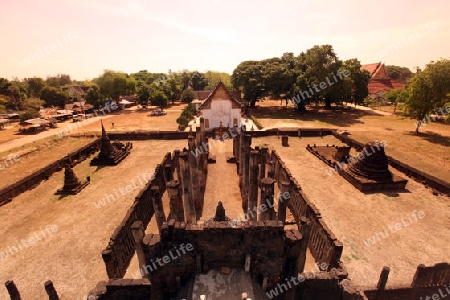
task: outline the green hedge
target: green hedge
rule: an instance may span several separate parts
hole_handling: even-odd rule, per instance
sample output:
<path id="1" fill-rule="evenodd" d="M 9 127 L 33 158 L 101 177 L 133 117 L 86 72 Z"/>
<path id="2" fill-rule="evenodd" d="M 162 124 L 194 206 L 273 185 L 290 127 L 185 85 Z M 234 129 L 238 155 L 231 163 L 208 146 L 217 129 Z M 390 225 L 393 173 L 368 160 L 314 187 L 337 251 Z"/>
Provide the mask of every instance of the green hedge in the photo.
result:
<path id="1" fill-rule="evenodd" d="M 263 127 L 259 120 L 255 117 L 252 115 L 251 114 L 251 119 L 256 126 L 257 126 L 260 131 Z"/>

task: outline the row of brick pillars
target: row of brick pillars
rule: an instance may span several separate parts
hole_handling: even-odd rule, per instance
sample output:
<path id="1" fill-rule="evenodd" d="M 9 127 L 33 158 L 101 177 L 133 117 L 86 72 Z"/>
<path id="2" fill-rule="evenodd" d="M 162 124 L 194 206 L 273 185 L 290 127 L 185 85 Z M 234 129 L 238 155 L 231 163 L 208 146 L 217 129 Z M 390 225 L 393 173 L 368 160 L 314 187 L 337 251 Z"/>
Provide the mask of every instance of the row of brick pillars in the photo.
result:
<path id="1" fill-rule="evenodd" d="M 196 223 L 203 208 L 207 174 L 207 165 L 209 150 L 208 141 L 205 134 L 205 128 L 204 119 L 200 117 L 200 126 L 196 130 L 196 136 L 189 135 L 188 140 L 188 151 L 175 152 L 175 160 L 178 162 L 176 167 L 177 171 L 178 181 L 173 181 L 168 184 L 168 189 L 170 200 L 170 218 L 179 221 L 184 221 L 189 224 Z"/>
<path id="2" fill-rule="evenodd" d="M 276 220 L 285 222 L 286 218 L 286 208 L 289 197 L 284 197 L 290 193 L 290 182 L 279 182 L 280 192 L 280 196 L 278 200 L 278 213 L 276 213 L 274 208 L 275 204 L 274 196 L 275 184 L 275 162 L 271 161 L 268 148 L 265 147 L 261 149 L 257 148 L 253 149 L 251 147 L 252 139 L 251 135 L 246 134 L 243 127 L 243 131 L 233 139 L 233 153 L 236 159 L 239 178 L 239 185 L 241 190 L 242 206 L 244 212 L 249 220 Z M 258 187 L 260 190 L 260 202 L 258 206 Z"/>

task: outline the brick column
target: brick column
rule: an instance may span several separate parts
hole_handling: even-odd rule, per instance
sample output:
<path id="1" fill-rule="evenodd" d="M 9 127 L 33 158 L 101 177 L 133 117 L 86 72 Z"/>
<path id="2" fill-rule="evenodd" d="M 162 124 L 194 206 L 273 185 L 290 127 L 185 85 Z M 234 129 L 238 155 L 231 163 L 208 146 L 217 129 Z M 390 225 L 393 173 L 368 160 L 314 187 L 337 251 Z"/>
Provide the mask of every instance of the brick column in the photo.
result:
<path id="1" fill-rule="evenodd" d="M 10 296 L 10 299 L 13 300 L 21 300 L 21 297 L 16 285 L 15 284 L 12 280 L 7 280 L 9 281 L 6 281 L 5 285 Z"/>
<path id="2" fill-rule="evenodd" d="M 242 183 L 243 183 L 241 192 L 242 194 L 242 207 L 245 213 L 246 212 L 247 212 L 248 205 L 249 183 L 249 175 L 250 155 L 252 138 L 251 135 L 250 135 L 245 134 L 243 140 L 243 153 L 244 153 L 243 157 L 242 178 Z"/>
<path id="3" fill-rule="evenodd" d="M 304 216 L 300 217 L 299 230 L 302 236 L 302 241 L 301 250 L 298 259 L 298 272 L 303 274 L 305 265 L 306 259 L 307 250 L 310 236 L 311 227 L 311 223 L 309 219 L 308 219 Z"/>
<path id="4" fill-rule="evenodd" d="M 198 171 L 198 152 L 196 151 L 197 147 L 193 136 L 189 136 L 188 139 L 188 149 L 189 147 L 188 158 L 189 170 L 191 178 L 192 191 L 192 195 L 194 200 L 195 208 L 196 210 L 200 210 L 202 207 L 200 192 L 200 185 Z"/>
<path id="5" fill-rule="evenodd" d="M 267 160 L 269 156 L 268 149 L 267 147 L 263 147 L 261 150 L 260 166 L 259 173 L 258 186 L 259 186 L 262 179 L 266 177 L 266 166 Z"/>
<path id="6" fill-rule="evenodd" d="M 131 232 L 132 232 L 135 244 L 136 253 L 138 260 L 142 278 L 147 278 L 144 273 L 142 269 L 142 268 L 146 266 L 145 254 L 144 253 L 142 245 L 143 239 L 145 235 L 145 232 L 142 221 L 136 221 L 132 224 L 131 228 Z"/>
<path id="7" fill-rule="evenodd" d="M 60 299 L 53 285 L 53 282 L 50 280 L 49 280 L 44 283 L 44 287 L 49 297 L 49 300 L 58 300 Z"/>
<path id="8" fill-rule="evenodd" d="M 286 181 L 282 181 L 281 183 L 280 181 L 280 194 L 278 200 L 278 209 L 277 220 L 283 222 L 283 225 L 286 221 L 286 218 L 287 204 L 290 198 L 290 183 Z"/>
<path id="9" fill-rule="evenodd" d="M 167 188 L 169 197 L 170 199 L 170 213 L 168 219 L 175 219 L 175 221 L 184 222 L 184 212 L 183 203 L 181 195 L 180 183 L 176 180 L 171 180 L 173 181 L 170 181 Z"/>
<path id="10" fill-rule="evenodd" d="M 183 203 L 185 220 L 187 224 L 196 223 L 196 214 L 194 200 L 192 196 L 191 190 L 192 188 L 191 183 L 191 179 L 189 170 L 188 157 L 188 152 L 181 152 L 179 158 L 181 174 L 181 183 L 183 191 Z"/>
<path id="11" fill-rule="evenodd" d="M 157 223 L 158 229 L 161 230 L 162 224 L 167 221 L 166 220 L 163 208 L 162 199 L 160 193 L 159 187 L 155 186 L 151 186 L 151 196 L 155 214 L 154 215 L 155 218 Z"/>
<path id="12" fill-rule="evenodd" d="M 268 175 L 266 175 L 270 178 L 274 179 L 275 177 L 275 162 L 273 161 L 269 161 L 268 164 Z"/>
<path id="13" fill-rule="evenodd" d="M 173 165 L 176 170 L 177 176 L 177 180 L 180 181 L 181 181 L 180 178 L 181 177 L 180 172 L 180 167 L 179 160 L 180 150 L 176 149 L 178 150 L 174 150 L 174 152 Z"/>
<path id="14" fill-rule="evenodd" d="M 258 150 L 253 150 L 250 152 L 250 156 L 249 179 L 249 186 L 248 207 L 248 211 L 253 211 L 258 205 L 258 176 L 259 168 L 258 164 L 260 159 L 260 154 Z M 256 215 L 252 214 L 249 214 L 249 220 L 257 220 Z"/>
<path id="15" fill-rule="evenodd" d="M 261 195 L 260 200 L 261 202 L 259 208 L 258 208 L 260 212 L 258 221 L 262 221 L 275 220 L 274 199 L 274 186 L 275 180 L 267 177 L 261 180 Z"/>

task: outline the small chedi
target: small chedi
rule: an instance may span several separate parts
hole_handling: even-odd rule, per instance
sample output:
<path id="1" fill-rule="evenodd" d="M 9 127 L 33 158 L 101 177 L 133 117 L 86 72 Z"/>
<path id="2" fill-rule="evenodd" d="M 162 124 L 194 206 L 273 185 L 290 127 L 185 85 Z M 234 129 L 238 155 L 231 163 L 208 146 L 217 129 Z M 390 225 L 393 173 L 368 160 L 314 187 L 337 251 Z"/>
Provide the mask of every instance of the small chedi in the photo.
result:
<path id="1" fill-rule="evenodd" d="M 109 138 L 104 128 L 103 124 L 101 124 L 102 128 L 101 147 L 100 154 L 91 161 L 90 166 L 111 166 L 119 164 L 123 159 L 128 156 L 132 147 L 132 144 L 128 142 L 125 144 L 117 142 L 111 143 Z"/>
<path id="2" fill-rule="evenodd" d="M 341 175 L 361 191 L 382 190 L 387 190 L 391 189 L 400 190 L 405 189 L 407 181 L 399 176 L 393 174 L 389 171 L 387 158 L 384 149 L 384 145 L 380 143 L 367 143 L 358 156 L 356 162 L 349 164 L 348 168 L 342 170 Z"/>
<path id="3" fill-rule="evenodd" d="M 325 146 L 307 146 L 307 150 L 335 169 L 329 171 L 338 173 L 358 189 L 363 192 L 379 190 L 404 190 L 408 181 L 392 173 L 389 169 L 388 159 L 384 150 L 384 144 L 380 142 L 373 142 L 366 144 L 356 156 L 350 156 L 351 147 Z"/>
<path id="4" fill-rule="evenodd" d="M 87 186 L 90 182 L 86 181 L 82 183 L 77 177 L 71 167 L 67 164 L 65 167 L 64 178 L 64 186 L 55 193 L 58 195 L 74 195 L 78 193 Z"/>

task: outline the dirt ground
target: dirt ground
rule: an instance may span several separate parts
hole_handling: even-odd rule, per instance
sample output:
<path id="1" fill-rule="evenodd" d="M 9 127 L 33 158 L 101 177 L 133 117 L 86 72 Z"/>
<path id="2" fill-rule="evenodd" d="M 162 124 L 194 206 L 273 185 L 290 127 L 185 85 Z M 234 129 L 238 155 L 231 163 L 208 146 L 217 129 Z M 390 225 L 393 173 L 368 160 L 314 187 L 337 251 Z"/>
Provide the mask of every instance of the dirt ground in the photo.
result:
<path id="1" fill-rule="evenodd" d="M 73 169 L 81 180 L 91 175 L 91 184 L 76 196 L 61 197 L 53 194 L 63 185 L 63 171 L 55 173 L 48 181 L 42 183 L 36 188 L 17 197 L 10 203 L 0 208 L 0 230 L 2 238 L 0 242 L 0 251 L 4 251 L 14 246 L 20 250 L 0 259 L 0 282 L 13 279 L 20 291 L 23 299 L 44 299 L 46 295 L 43 284 L 47 280 L 51 279 L 62 299 L 79 299 L 95 286 L 98 281 L 107 279 L 104 263 L 101 257 L 101 251 L 105 248 L 110 237 L 125 215 L 134 198 L 143 187 L 138 183 L 145 173 L 153 173 L 156 164 L 160 163 L 164 154 L 175 149 L 182 149 L 187 141 L 157 141 L 135 142 L 131 153 L 119 166 L 98 168 L 89 166 L 90 158 Z M 18 246 L 22 239 L 27 240 L 37 234 L 42 239 L 26 246 L 21 243 L 22 251 Z M 57 230 L 42 238 L 41 229 L 45 231 L 46 225 L 55 225 Z M 138 187 L 123 195 L 120 190 L 131 184 L 133 179 Z M 110 194 L 114 196 L 104 206 L 97 203 Z M 8 299 L 6 288 L 0 288 L 0 299 Z M 100 205 L 98 209 L 95 204 Z"/>
<path id="2" fill-rule="evenodd" d="M 448 241 L 450 234 L 450 205 L 448 197 L 434 195 L 421 184 L 409 179 L 405 193 L 394 193 L 390 192 L 365 194 L 360 192 L 338 174 L 329 175 L 327 171 L 329 167 L 310 153 L 305 148 L 308 143 L 320 145 L 332 144 L 341 145 L 335 137 L 327 136 L 323 138 L 289 138 L 290 147 L 281 147 L 281 139 L 271 137 L 254 139 L 252 147 L 265 145 L 277 150 L 281 157 L 298 181 L 306 195 L 319 209 L 325 222 L 344 246 L 342 260 L 349 273 L 349 276 L 357 286 L 375 288 L 383 266 L 389 266 L 391 270 L 387 286 L 410 285 L 418 264 L 433 265 L 440 262 L 449 262 Z M 373 238 L 374 233 L 388 231 L 384 236 L 377 234 L 373 244 L 367 239 Z M 423 212 L 422 218 L 412 216 L 415 212 Z M 403 175 L 391 169 L 396 174 Z M 401 227 L 395 227 L 398 222 Z"/>
<path id="3" fill-rule="evenodd" d="M 307 128 L 335 128 L 342 131 L 349 131 L 350 137 L 362 142 L 372 142 L 376 140 L 383 140 L 387 141 L 386 153 L 403 162 L 443 180 L 450 182 L 450 124 L 434 123 L 425 124 L 420 130 L 421 134 L 416 134 L 414 120 L 398 115 L 382 115 L 370 110 L 359 110 L 352 108 L 334 108 L 330 110 L 317 109 L 306 112 L 295 112 L 292 106 L 280 106 L 280 101 L 268 100 L 258 103 L 259 106 L 250 112 L 263 124 L 264 128 L 297 126 Z"/>
<path id="4" fill-rule="evenodd" d="M 55 225 L 57 229 L 42 239 L 7 257 L 0 258 L 0 280 L 14 279 L 24 299 L 45 299 L 44 282 L 51 278 L 62 299 L 81 299 L 98 281 L 108 279 L 100 253 L 130 206 L 138 190 L 117 198 L 104 206 L 98 203 L 108 194 L 114 194 L 147 172 L 153 172 L 155 165 L 161 161 L 166 152 L 186 147 L 186 140 L 135 142 L 131 155 L 117 167 L 98 168 L 89 166 L 89 159 L 74 168 L 80 179 L 91 175 L 91 183 L 80 195 L 61 198 L 53 194 L 63 184 L 63 172 L 57 172 L 51 178 L 34 189 L 14 198 L 13 202 L 0 208 L 0 253 L 11 247 L 18 247 L 21 241 L 42 233 L 46 226 Z M 343 261 L 353 281 L 360 287 L 375 287 L 383 266 L 391 266 L 391 271 L 388 286 L 409 285 L 418 264 L 432 265 L 450 260 L 447 247 L 450 228 L 450 205 L 447 198 L 433 195 L 419 183 L 409 180 L 406 193 L 385 193 L 363 194 L 338 175 L 328 175 L 326 165 L 305 150 L 306 144 L 340 144 L 332 136 L 322 138 L 290 138 L 290 147 L 281 147 L 281 141 L 274 137 L 254 139 L 253 146 L 266 144 L 276 148 L 312 202 L 321 210 L 324 220 L 344 245 Z M 266 128 L 281 126 L 324 127 L 350 131 L 352 137 L 361 141 L 386 140 L 388 154 L 442 179 L 450 181 L 450 126 L 441 124 L 428 124 L 422 128 L 423 134 L 415 135 L 413 121 L 400 116 L 380 115 L 376 113 L 356 110 L 313 111 L 299 115 L 292 108 L 279 106 L 279 101 L 264 101 L 252 112 Z M 0 132 L 0 158 L 12 154 L 21 154 L 21 161 L 1 171 L 0 188 L 90 142 L 81 138 L 59 138 L 58 133 L 66 127 L 70 133 L 100 131 L 100 119 L 82 121 L 75 127 L 69 122 L 47 132 L 12 140 L 7 129 Z M 235 198 L 238 193 L 235 166 L 225 163 L 226 156 L 231 155 L 231 142 L 216 145 L 212 152 L 217 156 L 217 165 L 210 165 L 206 196 L 207 205 L 202 218 L 212 218 L 218 200 L 222 200 L 229 217 L 241 216 L 241 203 Z M 106 131 L 158 130 L 176 130 L 175 121 L 184 106 L 168 108 L 166 116 L 149 117 L 150 110 L 131 110 L 103 117 Z M 423 211 L 424 216 L 392 233 L 388 228 L 404 221 L 408 222 L 414 211 Z M 131 279 L 139 267 L 135 258 L 126 277 Z M 146 233 L 157 232 L 155 221 L 152 219 Z M 308 256 L 307 272 L 313 270 L 313 260 Z M 8 297 L 4 287 L 0 292 L 0 300 Z M 386 231 L 390 233 L 381 238 L 373 234 Z M 231 188 L 221 182 L 229 182 Z M 168 204 L 163 207 L 168 213 Z M 163 200 L 167 204 L 166 195 Z"/>

